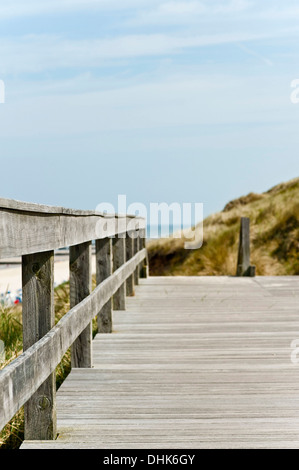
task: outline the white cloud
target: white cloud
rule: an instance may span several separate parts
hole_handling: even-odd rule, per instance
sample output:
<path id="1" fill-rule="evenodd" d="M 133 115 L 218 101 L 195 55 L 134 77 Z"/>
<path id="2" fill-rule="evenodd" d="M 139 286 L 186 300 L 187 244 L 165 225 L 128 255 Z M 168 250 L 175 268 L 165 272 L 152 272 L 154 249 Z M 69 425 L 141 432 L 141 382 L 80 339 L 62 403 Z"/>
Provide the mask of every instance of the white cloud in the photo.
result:
<path id="1" fill-rule="evenodd" d="M 25 0 L 1 0 L 0 9 L 0 20 L 17 17 L 45 15 L 51 13 L 74 12 L 82 10 L 91 10 L 95 9 L 102 10 L 123 10 L 129 8 L 139 8 L 148 4 L 148 0 Z M 160 3 L 161 0 L 151 0 L 151 4 Z"/>
<path id="2" fill-rule="evenodd" d="M 265 33 L 258 34 L 245 32 L 239 33 L 229 33 L 205 35 L 193 35 L 187 36 L 160 34 L 129 35 L 110 39 L 72 40 L 65 39 L 61 37 L 48 35 L 34 35 L 2 41 L 0 45 L 1 74 L 24 73 L 35 73 L 49 70 L 76 67 L 91 68 L 98 67 L 115 60 L 154 56 L 170 55 L 179 53 L 185 49 L 202 47 L 210 45 L 215 45 L 244 42 L 264 38 L 271 37 L 271 34 Z"/>
<path id="3" fill-rule="evenodd" d="M 161 2 L 156 6 L 151 3 L 151 7 L 146 9 L 137 11 L 134 19 L 130 21 L 132 25 L 140 23 L 145 24 L 177 24 L 192 23 L 202 19 L 219 17 L 219 15 L 230 15 L 246 11 L 254 5 L 252 1 L 244 0 L 228 0 L 224 2 L 217 0 L 201 0 L 173 1 Z"/>
<path id="4" fill-rule="evenodd" d="M 53 135 L 58 136 L 127 131 L 175 128 L 180 129 L 191 126 L 199 129 L 204 126 L 227 125 L 237 124 L 287 122 L 290 112 L 295 112 L 289 101 L 289 94 L 284 95 L 284 91 L 275 80 L 269 87 L 269 80 L 249 77 L 239 78 L 229 75 L 207 75 L 203 76 L 186 76 L 166 77 L 138 84 L 124 86 L 120 84 L 114 88 L 103 90 L 101 82 L 91 84 L 95 91 L 82 93 L 80 80 L 73 84 L 66 80 L 64 93 L 53 93 L 49 96 L 36 93 L 30 96 L 18 97 L 12 101 L 8 95 L 5 105 L 0 108 L 0 137 Z M 88 89 L 88 82 L 84 87 Z"/>

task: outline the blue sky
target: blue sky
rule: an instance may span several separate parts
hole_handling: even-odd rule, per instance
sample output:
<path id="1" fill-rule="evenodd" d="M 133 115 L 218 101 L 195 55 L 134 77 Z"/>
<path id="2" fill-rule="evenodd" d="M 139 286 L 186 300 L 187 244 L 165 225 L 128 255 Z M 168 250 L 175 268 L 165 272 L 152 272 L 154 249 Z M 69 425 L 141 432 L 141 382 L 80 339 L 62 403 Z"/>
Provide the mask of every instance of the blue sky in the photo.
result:
<path id="1" fill-rule="evenodd" d="M 0 77 L 5 83 L 5 103 L 0 105 L 0 141 L 1 185 L 0 196 L 34 202 L 93 210 L 101 201 L 116 204 L 118 194 L 126 194 L 128 203 L 141 202 L 146 205 L 152 202 L 204 202 L 204 216 L 222 209 L 229 200 L 252 191 L 263 191 L 280 182 L 299 176 L 299 105 L 292 104 L 290 98 L 292 80 L 299 78 L 299 6 L 297 1 L 258 0 L 177 0 L 2 0 L 0 7 Z"/>

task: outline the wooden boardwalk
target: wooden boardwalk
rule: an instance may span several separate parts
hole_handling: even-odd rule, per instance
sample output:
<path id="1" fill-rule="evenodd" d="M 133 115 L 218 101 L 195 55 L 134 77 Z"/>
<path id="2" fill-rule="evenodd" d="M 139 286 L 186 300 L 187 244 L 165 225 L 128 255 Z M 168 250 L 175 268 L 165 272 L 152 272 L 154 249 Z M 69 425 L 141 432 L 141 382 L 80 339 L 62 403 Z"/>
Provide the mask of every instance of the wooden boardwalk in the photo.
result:
<path id="1" fill-rule="evenodd" d="M 299 338 L 299 277 L 232 278 L 226 277 L 157 277 L 140 280 L 135 297 L 127 298 L 127 310 L 113 313 L 114 333 L 97 335 L 93 342 L 93 369 L 74 369 L 57 393 L 58 438 L 54 441 L 24 441 L 22 449 L 90 448 L 115 449 L 254 448 L 299 448 L 299 365 L 291 362 L 291 342 Z"/>

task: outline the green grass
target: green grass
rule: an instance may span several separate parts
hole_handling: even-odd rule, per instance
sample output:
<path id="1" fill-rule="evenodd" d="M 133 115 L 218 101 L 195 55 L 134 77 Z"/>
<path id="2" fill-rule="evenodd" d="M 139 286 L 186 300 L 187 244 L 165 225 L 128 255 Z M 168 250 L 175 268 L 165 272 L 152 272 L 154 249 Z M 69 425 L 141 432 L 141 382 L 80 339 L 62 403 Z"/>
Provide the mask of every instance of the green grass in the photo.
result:
<path id="1" fill-rule="evenodd" d="M 176 238 L 155 240 L 148 243 L 150 275 L 235 275 L 236 271 L 240 222 L 241 216 L 250 217 L 251 223 L 251 262 L 256 265 L 257 275 L 299 275 L 299 177 L 288 182 L 280 184 L 262 194 L 251 193 L 228 203 L 222 212 L 211 215 L 204 220 L 204 242 L 202 248 L 195 250 L 184 250 L 184 238 Z"/>
<path id="2" fill-rule="evenodd" d="M 23 352 L 22 329 L 22 307 L 20 303 L 19 305 L 13 307 L 7 308 L 0 307 L 0 339 L 5 343 L 5 362 L 0 365 L 1 370 Z M 22 407 L 19 411 L 3 429 L 0 433 L 0 449 L 18 449 L 24 439 L 24 411 Z M 55 303 L 55 324 L 70 310 L 69 295 L 69 283 L 64 283 L 56 288 L 54 293 Z M 69 349 L 56 369 L 56 389 L 58 389 L 69 373 L 71 369 L 71 358 Z M 97 325 L 96 320 L 93 320 L 93 337 L 97 332 Z M 93 279 L 93 287 L 95 287 L 95 279 Z"/>

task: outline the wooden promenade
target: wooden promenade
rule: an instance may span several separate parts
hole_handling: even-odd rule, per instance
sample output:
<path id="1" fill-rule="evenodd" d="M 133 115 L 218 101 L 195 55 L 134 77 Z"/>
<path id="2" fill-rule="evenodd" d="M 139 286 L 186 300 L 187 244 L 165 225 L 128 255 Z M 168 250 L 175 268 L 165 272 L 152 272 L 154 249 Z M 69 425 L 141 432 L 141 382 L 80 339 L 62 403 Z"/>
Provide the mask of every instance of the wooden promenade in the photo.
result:
<path id="1" fill-rule="evenodd" d="M 146 220 L 135 216 L 68 209 L 0 199 L 0 259 L 22 257 L 22 281 L 23 353 L 0 371 L 0 430 L 24 407 L 25 440 L 20 449 L 93 448 L 114 449 L 281 448 L 299 448 L 299 350 L 299 277 L 255 277 L 255 267 L 250 265 L 249 220 L 242 217 L 236 277 L 148 277 L 148 263 L 145 239 Z M 54 250 L 69 247 L 70 310 L 56 323 L 54 312 Z M 71 352 L 71 372 L 57 393 L 55 370 L 69 348 Z M 92 247 L 95 253 L 96 287 L 92 289 Z M 96 318 L 99 333 L 92 341 L 92 322 Z"/>
<path id="2" fill-rule="evenodd" d="M 113 312 L 114 328 L 112 334 L 98 334 L 93 341 L 93 369 L 74 369 L 57 393 L 58 438 L 53 441 L 25 441 L 23 449 L 57 449 L 84 448 L 120 449 L 273 448 L 299 448 L 299 365 L 291 362 L 292 341 L 299 338 L 299 279 L 295 277 L 254 278 L 204 277 L 155 277 L 141 280 L 134 297 L 128 298 L 126 311 Z"/>

